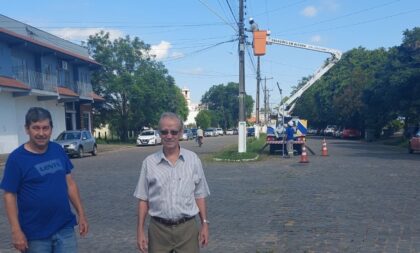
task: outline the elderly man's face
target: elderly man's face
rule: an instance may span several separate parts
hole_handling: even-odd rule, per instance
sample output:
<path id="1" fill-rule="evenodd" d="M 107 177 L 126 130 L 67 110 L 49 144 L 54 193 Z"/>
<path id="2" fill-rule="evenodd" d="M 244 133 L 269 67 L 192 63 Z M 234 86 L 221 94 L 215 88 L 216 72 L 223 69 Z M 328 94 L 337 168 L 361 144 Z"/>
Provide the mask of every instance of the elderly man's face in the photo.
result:
<path id="1" fill-rule="evenodd" d="M 160 123 L 160 130 L 159 128 L 160 135 L 162 139 L 162 142 L 164 149 L 170 149 L 177 148 L 179 145 L 179 140 L 182 133 L 182 129 L 180 129 L 179 123 L 176 119 L 168 118 L 163 118 Z"/>

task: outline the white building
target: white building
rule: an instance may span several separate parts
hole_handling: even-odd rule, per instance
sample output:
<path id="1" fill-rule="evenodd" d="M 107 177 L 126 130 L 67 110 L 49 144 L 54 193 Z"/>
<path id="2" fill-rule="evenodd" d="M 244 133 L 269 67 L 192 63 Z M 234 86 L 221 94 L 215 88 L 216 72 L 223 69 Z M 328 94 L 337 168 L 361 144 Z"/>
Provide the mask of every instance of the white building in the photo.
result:
<path id="1" fill-rule="evenodd" d="M 182 90 L 182 93 L 187 102 L 187 106 L 189 111 L 187 119 L 184 123 L 184 125 L 196 125 L 195 117 L 197 116 L 200 110 L 200 108 L 199 104 L 192 103 L 191 100 L 190 95 L 190 91 L 189 89 L 184 87 Z"/>

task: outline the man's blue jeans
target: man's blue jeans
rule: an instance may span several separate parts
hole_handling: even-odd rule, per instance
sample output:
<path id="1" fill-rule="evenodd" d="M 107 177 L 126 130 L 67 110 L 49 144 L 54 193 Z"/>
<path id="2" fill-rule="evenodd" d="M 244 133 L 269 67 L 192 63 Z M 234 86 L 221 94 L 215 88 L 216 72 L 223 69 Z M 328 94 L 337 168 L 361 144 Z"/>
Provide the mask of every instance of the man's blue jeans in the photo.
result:
<path id="1" fill-rule="evenodd" d="M 60 230 L 48 238 L 40 240 L 34 240 L 28 241 L 28 249 L 25 253 L 77 253 L 77 241 L 74 229 L 73 227 L 67 227 Z"/>

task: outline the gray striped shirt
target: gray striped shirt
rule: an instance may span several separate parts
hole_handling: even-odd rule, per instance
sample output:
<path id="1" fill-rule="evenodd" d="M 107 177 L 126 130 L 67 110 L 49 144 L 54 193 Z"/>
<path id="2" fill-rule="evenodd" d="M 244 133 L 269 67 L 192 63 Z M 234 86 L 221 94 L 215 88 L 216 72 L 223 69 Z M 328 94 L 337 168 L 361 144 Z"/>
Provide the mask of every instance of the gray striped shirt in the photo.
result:
<path id="1" fill-rule="evenodd" d="M 148 202 L 150 216 L 157 216 L 162 218 L 175 220 L 187 216 L 193 216 L 198 214 L 199 210 L 195 201 L 196 198 L 205 198 L 210 194 L 203 170 L 201 162 L 198 156 L 191 151 L 181 148 L 179 158 L 173 166 L 166 158 L 162 150 L 150 155 L 143 161 L 139 179 L 134 195 L 137 198 Z"/>

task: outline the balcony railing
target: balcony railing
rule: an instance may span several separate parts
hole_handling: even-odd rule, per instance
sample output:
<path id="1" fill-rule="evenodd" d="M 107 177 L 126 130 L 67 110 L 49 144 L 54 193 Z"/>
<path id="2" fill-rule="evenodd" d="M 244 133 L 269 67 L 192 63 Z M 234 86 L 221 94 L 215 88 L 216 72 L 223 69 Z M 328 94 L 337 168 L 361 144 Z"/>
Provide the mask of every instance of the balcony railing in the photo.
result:
<path id="1" fill-rule="evenodd" d="M 12 69 L 13 77 L 17 80 L 27 85 L 31 88 L 34 89 L 43 90 L 51 92 L 57 92 L 56 87 L 57 89 L 57 76 L 55 75 L 43 73 L 31 70 L 28 70 L 22 67 L 13 67 Z"/>
<path id="2" fill-rule="evenodd" d="M 81 96 L 85 97 L 89 97 L 89 94 L 92 93 L 92 85 L 89 83 L 78 81 L 77 84 L 77 93 Z"/>

